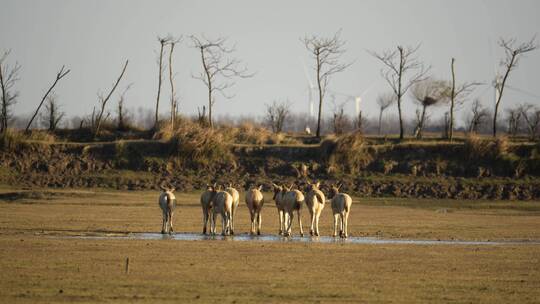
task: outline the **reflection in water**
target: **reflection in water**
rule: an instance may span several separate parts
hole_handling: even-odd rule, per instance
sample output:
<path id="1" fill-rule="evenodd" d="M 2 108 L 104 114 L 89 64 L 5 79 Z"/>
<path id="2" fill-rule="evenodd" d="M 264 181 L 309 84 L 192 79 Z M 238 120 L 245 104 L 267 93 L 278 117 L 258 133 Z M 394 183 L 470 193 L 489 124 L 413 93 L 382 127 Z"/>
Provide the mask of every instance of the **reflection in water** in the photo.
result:
<path id="1" fill-rule="evenodd" d="M 301 237 L 299 236 L 285 237 L 277 235 L 257 235 L 241 234 L 232 236 L 212 235 L 205 235 L 193 233 L 175 233 L 171 235 L 156 233 L 128 233 L 130 234 L 101 235 L 95 234 L 90 236 L 86 235 L 74 236 L 59 236 L 61 237 L 95 239 L 132 239 L 155 240 L 170 240 L 193 241 L 228 241 L 251 242 L 268 242 L 299 243 L 329 243 L 352 244 L 400 244 L 423 245 L 517 245 L 521 244 L 540 245 L 540 242 L 536 241 L 465 241 L 445 240 L 441 241 L 435 240 L 388 239 L 384 239 L 372 237 L 351 237 L 344 239 L 337 237 L 324 236 L 314 237 Z"/>

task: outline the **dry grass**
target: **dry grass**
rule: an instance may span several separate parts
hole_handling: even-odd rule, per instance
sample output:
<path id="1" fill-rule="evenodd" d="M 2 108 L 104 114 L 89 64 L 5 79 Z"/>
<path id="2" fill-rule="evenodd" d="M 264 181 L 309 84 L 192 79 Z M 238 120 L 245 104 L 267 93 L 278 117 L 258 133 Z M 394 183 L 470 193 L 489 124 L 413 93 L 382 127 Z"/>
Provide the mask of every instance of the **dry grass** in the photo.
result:
<path id="1" fill-rule="evenodd" d="M 362 134 L 357 132 L 344 135 L 337 138 L 329 138 L 322 142 L 321 145 L 322 156 L 327 162 L 329 167 L 335 168 L 337 171 L 342 172 L 355 174 L 369 165 L 369 163 L 373 160 L 367 149 L 367 144 Z"/>
<path id="2" fill-rule="evenodd" d="M 349 244 L 228 242 L 224 241 L 115 240 L 66 239 L 39 235 L 50 233 L 58 235 L 103 232 L 156 232 L 160 230 L 161 216 L 154 192 L 35 191 L 6 201 L 11 188 L 0 188 L 0 270 L 0 302 L 10 303 L 95 302 L 185 302 L 230 303 L 381 302 L 520 303 L 534 303 L 540 296 L 539 245 L 489 246 L 359 245 Z M 453 201 L 354 200 L 350 227 L 352 235 L 438 239 L 540 239 L 540 212 L 511 207 L 512 203 L 483 202 L 479 209 Z M 201 217 L 197 193 L 179 194 L 175 225 L 177 231 L 199 232 Z M 277 227 L 276 212 L 273 202 L 267 201 L 263 211 L 263 233 L 274 233 Z M 242 234 L 249 230 L 249 222 L 247 209 L 242 201 L 237 218 L 237 230 Z M 328 206 L 321 217 L 321 231 L 324 236 L 330 233 L 331 215 Z M 130 258 L 130 274 L 124 272 L 126 257 Z M 314 267 L 313 261 L 322 261 Z"/>

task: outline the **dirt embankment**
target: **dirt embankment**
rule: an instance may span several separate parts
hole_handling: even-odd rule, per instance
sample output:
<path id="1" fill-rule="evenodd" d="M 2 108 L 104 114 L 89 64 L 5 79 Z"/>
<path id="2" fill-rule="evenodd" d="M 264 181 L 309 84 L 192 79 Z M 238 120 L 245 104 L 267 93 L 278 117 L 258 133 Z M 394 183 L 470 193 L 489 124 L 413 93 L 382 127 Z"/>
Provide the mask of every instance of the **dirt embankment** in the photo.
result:
<path id="1" fill-rule="evenodd" d="M 231 146 L 231 155 L 224 156 L 223 161 L 196 162 L 172 153 L 169 143 L 157 141 L 121 141 L 115 143 L 93 144 L 61 144 L 47 145 L 34 143 L 21 146 L 17 150 L 0 152 L 0 183 L 23 186 L 70 187 L 99 187 L 136 190 L 157 188 L 161 182 L 168 181 L 175 184 L 179 190 L 186 191 L 203 188 L 207 182 L 232 182 L 243 188 L 253 184 L 264 184 L 269 188 L 271 182 L 291 183 L 305 179 L 317 179 L 330 182 L 343 181 L 345 190 L 360 196 L 382 196 L 467 199 L 512 199 L 523 200 L 540 199 L 540 168 L 537 147 L 515 146 L 503 155 L 479 157 L 473 154 L 462 144 L 454 144 L 423 146 L 409 144 L 380 146 L 361 146 L 347 155 L 339 155 L 339 145 L 331 144 L 295 146 Z"/>

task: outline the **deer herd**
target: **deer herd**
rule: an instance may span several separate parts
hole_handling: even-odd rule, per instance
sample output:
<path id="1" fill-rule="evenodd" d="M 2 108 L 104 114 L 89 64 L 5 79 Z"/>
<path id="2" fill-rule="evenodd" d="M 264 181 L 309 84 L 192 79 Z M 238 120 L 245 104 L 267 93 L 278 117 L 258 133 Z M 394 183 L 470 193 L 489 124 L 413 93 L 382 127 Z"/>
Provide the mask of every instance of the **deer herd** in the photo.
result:
<path id="1" fill-rule="evenodd" d="M 300 189 L 293 189 L 293 185 L 280 185 L 272 183 L 273 191 L 273 196 L 279 216 L 279 235 L 286 236 L 292 236 L 292 226 L 295 212 L 297 217 L 300 237 L 304 235 L 302 225 L 301 211 L 304 203 L 310 214 L 310 235 L 319 237 L 319 218 L 328 200 L 332 209 L 334 220 L 334 237 L 339 236 L 343 238 L 348 238 L 348 219 L 352 203 L 351 197 L 345 193 L 340 193 L 341 185 L 331 184 L 328 199 L 320 189 L 320 182 L 313 183 L 307 182 L 305 189 L 305 195 Z M 231 184 L 224 186 L 214 184 L 208 185 L 201 195 L 200 200 L 203 222 L 202 233 L 216 235 L 216 218 L 220 215 L 222 227 L 221 235 L 235 235 L 235 216 L 239 205 L 240 197 L 239 193 Z M 249 210 L 251 222 L 250 235 L 261 235 L 262 217 L 261 212 L 265 201 L 262 191 L 262 184 L 248 189 L 245 194 L 245 202 Z M 161 186 L 162 191 L 159 197 L 159 205 L 163 213 L 163 221 L 161 233 L 173 233 L 173 214 L 176 206 L 175 189 Z"/>

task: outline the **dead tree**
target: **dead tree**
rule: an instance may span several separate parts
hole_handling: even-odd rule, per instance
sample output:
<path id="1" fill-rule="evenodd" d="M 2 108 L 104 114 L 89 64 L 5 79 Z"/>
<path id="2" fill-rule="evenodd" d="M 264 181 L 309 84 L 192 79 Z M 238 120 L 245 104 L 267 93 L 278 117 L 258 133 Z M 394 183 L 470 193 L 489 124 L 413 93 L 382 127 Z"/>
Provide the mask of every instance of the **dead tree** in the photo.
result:
<path id="1" fill-rule="evenodd" d="M 445 89 L 445 85 L 442 81 L 438 81 L 430 79 L 425 80 L 417 83 L 413 86 L 412 90 L 412 94 L 416 102 L 421 106 L 421 111 L 419 108 L 416 112 L 416 126 L 414 134 L 417 139 L 421 139 L 423 134 L 423 130 L 428 116 L 427 111 L 428 108 L 438 104 L 439 103 L 444 100 Z"/>
<path id="2" fill-rule="evenodd" d="M 160 44 L 160 50 L 158 62 L 159 71 L 158 78 L 158 87 L 156 101 L 155 120 L 154 125 L 154 129 L 157 129 L 158 125 L 159 115 L 159 103 L 160 99 L 161 89 L 163 78 L 163 54 L 165 45 L 170 42 L 172 38 L 169 36 L 165 36 L 167 37 L 158 37 L 158 41 Z"/>
<path id="3" fill-rule="evenodd" d="M 475 99 L 472 104 L 471 109 L 471 111 L 472 115 L 468 125 L 468 132 L 471 133 L 475 133 L 478 131 L 478 127 L 489 117 L 487 109 L 482 106 L 480 101 L 479 99 Z"/>
<path id="4" fill-rule="evenodd" d="M 450 101 L 449 115 L 446 135 L 451 142 L 453 140 L 454 120 L 455 109 L 463 105 L 467 98 L 473 90 L 475 86 L 480 85 L 480 83 L 474 82 L 466 82 L 462 84 L 458 85 L 456 84 L 455 67 L 455 60 L 453 57 L 451 60 L 451 71 L 452 79 L 449 85 L 448 90 L 448 97 Z"/>
<path id="5" fill-rule="evenodd" d="M 0 80 L 1 98 L 0 121 L 0 133 L 7 134 L 7 130 L 9 125 L 9 121 L 11 117 L 10 111 L 12 106 L 16 103 L 16 100 L 19 94 L 17 91 L 14 91 L 14 87 L 15 83 L 19 80 L 19 74 L 21 67 L 16 61 L 15 66 L 11 66 L 6 62 L 10 52 L 9 50 L 3 53 L 0 57 Z"/>
<path id="6" fill-rule="evenodd" d="M 303 38 L 302 41 L 307 49 L 315 60 L 315 67 L 319 101 L 317 124 L 316 137 L 320 138 L 321 129 L 322 107 L 324 98 L 331 76 L 344 70 L 352 64 L 350 63 L 340 63 L 340 58 L 345 52 L 344 48 L 345 42 L 340 38 L 341 30 L 336 32 L 333 37 L 328 38 L 315 35 Z"/>
<path id="7" fill-rule="evenodd" d="M 282 132 L 284 125 L 290 114 L 290 104 L 288 101 L 286 102 L 277 103 L 275 100 L 271 105 L 266 104 L 266 115 L 265 119 L 267 123 L 271 128 L 274 133 L 278 133 Z"/>
<path id="8" fill-rule="evenodd" d="M 522 111 L 520 107 L 514 107 L 516 108 L 512 108 L 506 109 L 508 125 L 508 129 L 507 131 L 510 136 L 514 136 L 514 137 L 518 134 L 520 127 L 522 115 Z"/>
<path id="9" fill-rule="evenodd" d="M 126 119 L 125 100 L 125 95 L 129 89 L 130 89 L 133 84 L 134 83 L 130 83 L 124 90 L 120 95 L 119 98 L 118 102 L 117 111 L 118 120 L 117 129 L 121 131 L 125 131 L 127 129 L 128 125 Z"/>
<path id="10" fill-rule="evenodd" d="M 30 128 L 33 121 L 38 114 L 40 109 L 47 98 L 49 94 L 54 88 L 59 81 L 60 80 L 67 75 L 70 71 L 69 69 L 65 71 L 64 70 L 65 66 L 62 66 L 62 67 L 59 71 L 56 76 L 56 78 L 45 94 L 42 98 L 36 110 L 31 118 L 28 123 L 25 129 L 25 132 L 28 132 Z"/>
<path id="11" fill-rule="evenodd" d="M 174 125 L 176 121 L 178 112 L 178 99 L 177 99 L 175 91 L 173 78 L 174 78 L 173 70 L 172 59 L 173 54 L 175 45 L 181 41 L 183 37 L 180 37 L 176 39 L 171 39 L 169 43 L 170 47 L 169 56 L 169 77 L 171 92 L 171 118 L 170 116 L 171 123 L 171 127 L 174 131 Z"/>
<path id="12" fill-rule="evenodd" d="M 247 74 L 247 67 L 240 67 L 241 62 L 239 59 L 226 57 L 235 51 L 235 47 L 227 47 L 227 38 L 222 37 L 215 39 L 209 39 L 203 36 L 199 37 L 192 35 L 190 37 L 193 43 L 193 47 L 200 51 L 201 60 L 203 71 L 196 75 L 192 75 L 192 77 L 202 81 L 208 90 L 208 125 L 213 128 L 212 114 L 213 106 L 215 103 L 215 98 L 214 93 L 219 92 L 224 98 L 229 99 L 235 95 L 227 95 L 226 90 L 232 87 L 236 83 L 231 80 L 237 78 L 248 78 L 253 76 L 253 74 Z"/>
<path id="13" fill-rule="evenodd" d="M 382 119 L 384 111 L 396 101 L 395 95 L 392 93 L 386 93 L 388 94 L 383 94 L 378 96 L 376 100 L 377 103 L 379 107 L 378 129 L 378 131 L 379 136 L 382 132 Z"/>
<path id="14" fill-rule="evenodd" d="M 344 104 L 343 103 L 335 107 L 332 119 L 333 128 L 334 132 L 336 135 L 340 135 L 344 133 L 346 128 L 349 124 L 349 120 L 345 112 L 344 108 Z M 359 128 L 360 129 L 361 128 L 361 124 L 360 123 Z"/>
<path id="15" fill-rule="evenodd" d="M 536 37 L 533 37 L 530 41 L 522 43 L 516 46 L 517 41 L 515 38 L 509 39 L 505 39 L 501 38 L 499 41 L 499 45 L 504 49 L 505 53 L 505 58 L 501 62 L 501 66 L 503 66 L 505 70 L 504 76 L 499 83 L 499 79 L 495 79 L 495 87 L 497 95 L 494 112 L 493 121 L 493 136 L 496 137 L 497 131 L 497 117 L 499 108 L 507 81 L 511 71 L 518 67 L 519 60 L 523 54 L 530 52 L 538 48 L 538 46 L 536 43 Z"/>
<path id="16" fill-rule="evenodd" d="M 202 112 L 201 110 L 198 106 L 197 109 L 198 113 L 197 122 L 202 126 L 207 126 L 206 113 L 206 106 L 203 105 L 202 108 Z"/>
<path id="17" fill-rule="evenodd" d="M 533 142 L 536 138 L 540 125 L 540 109 L 531 104 L 527 104 L 520 107 L 522 116 L 524 119 L 526 123 L 529 133 L 529 137 Z"/>
<path id="18" fill-rule="evenodd" d="M 58 105 L 56 96 L 52 93 L 47 96 L 47 99 L 45 105 L 45 111 L 46 115 L 43 120 L 43 124 L 44 123 L 49 132 L 54 132 L 62 119 L 65 117 L 65 113 L 60 110 L 60 106 Z"/>
<path id="19" fill-rule="evenodd" d="M 93 111 L 93 117 L 94 124 L 93 122 L 94 130 L 93 134 L 95 138 L 99 133 L 102 121 L 103 115 L 105 111 L 105 107 L 108 101 L 117 87 L 125 72 L 129 61 L 127 59 L 123 67 L 120 75 L 117 79 L 109 93 L 104 97 L 100 95 L 99 98 L 99 107 L 100 107 L 96 115 L 95 111 Z"/>
<path id="20" fill-rule="evenodd" d="M 404 139 L 404 130 L 402 112 L 402 98 L 411 86 L 425 79 L 430 67 L 425 67 L 416 56 L 420 45 L 420 44 L 415 47 L 409 47 L 397 46 L 397 50 L 388 50 L 381 53 L 371 52 L 369 53 L 382 62 L 385 67 L 381 71 L 382 76 L 390 86 L 396 97 L 398 110 L 400 133 L 399 139 Z M 412 76 L 407 77 L 410 73 Z"/>

